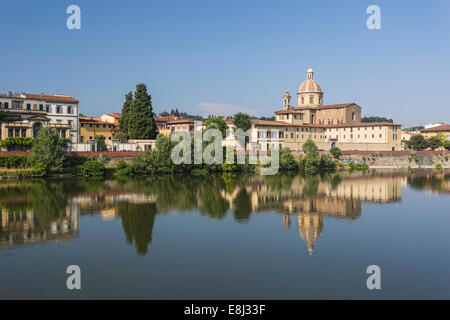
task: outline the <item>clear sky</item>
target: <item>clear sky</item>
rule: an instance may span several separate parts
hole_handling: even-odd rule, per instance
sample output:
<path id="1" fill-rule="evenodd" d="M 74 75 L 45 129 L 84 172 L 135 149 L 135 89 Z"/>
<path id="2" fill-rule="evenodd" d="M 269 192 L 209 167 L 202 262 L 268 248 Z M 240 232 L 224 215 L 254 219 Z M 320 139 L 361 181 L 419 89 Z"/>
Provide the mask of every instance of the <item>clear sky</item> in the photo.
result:
<path id="1" fill-rule="evenodd" d="M 116 1 L 86 0 L 81 1 L 51 0 L 40 1 L 0 0 L 0 32 L 2 47 L 0 51 L 0 92 L 67 93 L 80 100 L 80 112 L 89 115 L 120 111 L 126 94 L 140 82 L 147 83 L 156 113 L 173 107 L 189 113 L 229 115 L 241 110 L 259 116 L 272 116 L 274 111 L 280 109 L 285 88 L 289 90 L 296 105 L 296 93 L 308 67 L 312 67 L 323 90 L 325 104 L 355 102 L 363 108 L 363 115 L 387 116 L 406 126 L 431 122 L 450 122 L 450 1 L 364 1 L 270 1 L 258 0 L 158 1 L 140 0 Z M 69 30 L 66 26 L 66 7 L 75 3 L 81 7 L 81 30 Z M 377 4 L 381 9 L 381 30 L 370 30 L 366 28 L 367 6 Z"/>

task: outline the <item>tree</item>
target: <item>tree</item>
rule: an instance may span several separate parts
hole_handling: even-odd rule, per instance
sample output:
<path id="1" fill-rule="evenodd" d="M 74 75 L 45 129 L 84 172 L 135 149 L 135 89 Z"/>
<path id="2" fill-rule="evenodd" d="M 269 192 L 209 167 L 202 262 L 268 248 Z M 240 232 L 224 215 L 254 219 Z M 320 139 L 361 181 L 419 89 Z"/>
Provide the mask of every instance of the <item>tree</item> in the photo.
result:
<path id="1" fill-rule="evenodd" d="M 120 132 L 123 132 L 128 138 L 129 134 L 129 127 L 130 111 L 133 101 L 133 93 L 130 91 L 129 93 L 125 95 L 125 101 L 122 108 L 122 113 L 121 117 L 119 121 L 119 128 Z"/>
<path id="2" fill-rule="evenodd" d="M 246 131 L 251 128 L 251 123 L 250 116 L 247 114 L 239 112 L 240 113 L 235 114 L 234 116 L 234 120 L 233 122 L 237 130 L 238 129 L 243 129 L 241 130 Z"/>
<path id="3" fill-rule="evenodd" d="M 154 114 L 152 108 L 151 100 L 151 96 L 147 92 L 147 88 L 145 84 L 138 84 L 134 95 L 134 99 L 131 104 L 130 115 L 128 122 L 129 132 L 129 137 L 132 139 L 155 139 L 157 132 L 156 124 L 154 120 Z"/>
<path id="4" fill-rule="evenodd" d="M 342 152 L 340 148 L 334 147 L 333 146 L 330 150 L 330 154 L 336 159 L 338 159 L 342 156 Z"/>
<path id="5" fill-rule="evenodd" d="M 57 131 L 55 129 L 48 127 L 44 127 L 39 131 L 37 136 L 34 141 L 31 154 L 30 159 L 32 166 L 43 168 L 46 173 L 62 172 L 63 168 L 63 162 L 65 158 L 64 150 L 63 149 L 65 144 L 59 136 Z"/>
<path id="6" fill-rule="evenodd" d="M 127 141 L 127 136 L 124 132 L 120 131 L 116 132 L 115 132 L 113 136 L 115 138 L 113 139 L 119 140 L 120 143 L 126 143 Z"/>
<path id="7" fill-rule="evenodd" d="M 294 158 L 292 154 L 290 149 L 288 147 L 281 149 L 279 156 L 279 165 L 281 169 L 288 170 L 292 170 L 297 169 L 297 163 Z"/>
<path id="8" fill-rule="evenodd" d="M 363 117 L 361 120 L 362 123 L 369 123 L 384 122 L 393 123 L 393 120 L 385 117 L 373 116 L 369 116 L 371 117 Z"/>
<path id="9" fill-rule="evenodd" d="M 308 157 L 317 158 L 318 156 L 318 148 L 314 142 L 310 139 L 309 139 L 303 144 L 302 148 L 304 152 Z"/>
<path id="10" fill-rule="evenodd" d="M 226 137 L 226 131 L 228 127 L 225 121 L 220 117 L 214 117 L 208 119 L 205 124 L 206 129 L 210 129 L 214 128 L 220 130 L 222 134 L 223 137 Z"/>
<path id="11" fill-rule="evenodd" d="M 427 140 L 428 146 L 432 150 L 433 150 L 437 149 L 443 145 L 441 141 L 438 136 L 433 136 Z"/>
<path id="12" fill-rule="evenodd" d="M 105 141 L 105 136 L 101 135 L 95 135 L 94 139 L 98 140 L 97 141 L 97 151 L 106 151 L 107 149 Z"/>
<path id="13" fill-rule="evenodd" d="M 419 134 L 419 135 L 412 136 L 409 141 L 406 142 L 406 147 L 410 150 L 426 150 L 424 149 L 428 148 L 428 144 L 426 140 L 423 135 Z"/>

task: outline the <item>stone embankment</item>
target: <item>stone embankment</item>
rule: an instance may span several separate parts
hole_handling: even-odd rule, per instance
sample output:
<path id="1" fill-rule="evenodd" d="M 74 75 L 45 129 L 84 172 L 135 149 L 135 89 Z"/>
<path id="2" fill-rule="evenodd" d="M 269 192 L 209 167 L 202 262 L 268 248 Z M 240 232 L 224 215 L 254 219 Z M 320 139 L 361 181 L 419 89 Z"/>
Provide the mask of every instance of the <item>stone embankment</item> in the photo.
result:
<path id="1" fill-rule="evenodd" d="M 348 160 L 357 162 L 359 164 L 366 164 L 373 168 L 435 168 L 439 163 L 444 168 L 450 168 L 450 151 L 379 151 L 375 152 L 367 151 L 343 151 L 342 160 Z"/>

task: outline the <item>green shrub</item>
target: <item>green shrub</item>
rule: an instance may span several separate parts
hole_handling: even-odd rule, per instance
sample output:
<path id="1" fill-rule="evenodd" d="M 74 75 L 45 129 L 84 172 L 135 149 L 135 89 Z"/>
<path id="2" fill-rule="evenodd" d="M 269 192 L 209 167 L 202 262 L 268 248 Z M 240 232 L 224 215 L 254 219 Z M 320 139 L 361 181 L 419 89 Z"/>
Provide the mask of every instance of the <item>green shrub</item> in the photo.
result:
<path id="1" fill-rule="evenodd" d="M 298 169 L 298 165 L 293 156 L 290 149 L 286 147 L 286 148 L 281 149 L 279 156 L 279 166 L 281 170 L 296 170 Z"/>
<path id="2" fill-rule="evenodd" d="M 5 147 L 7 148 L 11 146 L 18 146 L 27 147 L 31 147 L 34 141 L 34 138 L 32 137 L 9 137 L 5 139 L 0 141 L 0 147 Z"/>
<path id="3" fill-rule="evenodd" d="M 29 165 L 29 160 L 28 156 L 24 155 L 9 155 L 5 156 L 0 156 L 0 167 L 3 168 L 27 168 L 31 165 Z"/>
<path id="4" fill-rule="evenodd" d="M 342 156 L 342 152 L 340 148 L 334 147 L 333 146 L 330 150 L 330 154 L 336 159 L 338 159 Z"/>
<path id="5" fill-rule="evenodd" d="M 80 165 L 76 168 L 76 174 L 80 176 L 94 177 L 95 176 L 103 176 L 105 172 L 105 168 L 104 164 L 96 160 L 90 159 L 91 160 L 87 160 L 84 164 Z"/>
<path id="6" fill-rule="evenodd" d="M 115 174 L 121 176 L 130 176 L 134 174 L 133 168 L 131 165 L 126 162 L 122 160 L 120 160 L 116 165 L 115 170 Z"/>

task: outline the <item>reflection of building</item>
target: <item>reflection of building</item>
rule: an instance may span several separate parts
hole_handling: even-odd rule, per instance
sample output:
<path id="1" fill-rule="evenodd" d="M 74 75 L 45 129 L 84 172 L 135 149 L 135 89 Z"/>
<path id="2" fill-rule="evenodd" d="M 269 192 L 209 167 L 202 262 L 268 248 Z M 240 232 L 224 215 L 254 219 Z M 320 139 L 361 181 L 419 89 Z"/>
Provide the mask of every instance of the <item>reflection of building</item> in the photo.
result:
<path id="1" fill-rule="evenodd" d="M 297 218 L 297 223 L 298 231 L 301 236 L 307 244 L 307 250 L 312 254 L 314 247 L 314 242 L 320 237 L 323 227 L 323 216 L 319 214 L 309 213 L 300 213 L 299 211 Z"/>
<path id="2" fill-rule="evenodd" d="M 68 205 L 62 213 L 57 217 L 48 222 L 42 222 L 39 218 L 39 213 L 29 209 L 17 210 L 0 209 L 1 220 L 0 231 L 0 246 L 18 245 L 25 244 L 30 244 L 54 240 L 59 241 L 70 240 L 79 233 L 79 213 L 77 205 Z"/>
<path id="3" fill-rule="evenodd" d="M 298 218 L 297 225 L 299 234 L 306 242 L 308 251 L 312 252 L 315 242 L 320 236 L 323 229 L 323 216 L 344 219 L 354 219 L 360 217 L 362 210 L 362 202 L 370 202 L 387 203 L 401 200 L 401 186 L 404 181 L 403 176 L 379 177 L 356 173 L 348 176 L 340 175 L 338 181 L 328 180 L 323 181 L 318 177 L 301 178 L 296 177 L 283 183 L 283 175 L 277 178 L 280 185 L 271 185 L 270 179 L 256 178 L 245 187 L 249 197 L 250 205 L 252 213 L 272 210 L 283 213 L 283 224 L 287 230 L 291 227 L 291 215 L 296 214 Z M 223 191 L 222 197 L 230 203 L 230 208 L 234 210 L 234 199 L 239 193 L 239 186 L 229 195 Z"/>

